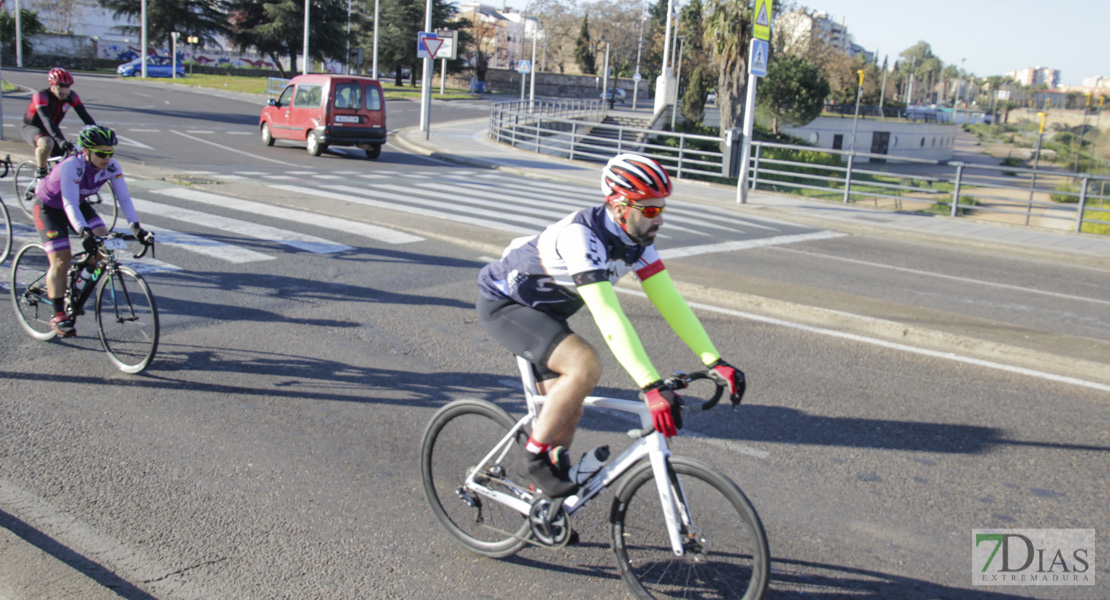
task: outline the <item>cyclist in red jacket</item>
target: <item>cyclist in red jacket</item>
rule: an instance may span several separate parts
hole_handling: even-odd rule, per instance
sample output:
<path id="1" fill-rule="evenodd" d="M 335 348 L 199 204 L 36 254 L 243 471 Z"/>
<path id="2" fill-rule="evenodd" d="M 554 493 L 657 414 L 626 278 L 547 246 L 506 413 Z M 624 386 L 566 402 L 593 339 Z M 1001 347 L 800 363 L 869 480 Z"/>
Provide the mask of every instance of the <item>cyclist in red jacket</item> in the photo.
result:
<path id="1" fill-rule="evenodd" d="M 59 128 L 59 124 L 71 108 L 75 109 L 86 125 L 95 125 L 95 122 L 76 93 L 70 90 L 75 78 L 64 68 L 52 68 L 48 74 L 49 87 L 41 89 L 35 92 L 24 115 L 21 131 L 23 138 L 35 148 L 34 156 L 37 167 L 36 177 L 41 178 L 47 174 L 47 159 L 57 151 L 63 152 L 73 149 L 73 144 L 66 139 Z"/>

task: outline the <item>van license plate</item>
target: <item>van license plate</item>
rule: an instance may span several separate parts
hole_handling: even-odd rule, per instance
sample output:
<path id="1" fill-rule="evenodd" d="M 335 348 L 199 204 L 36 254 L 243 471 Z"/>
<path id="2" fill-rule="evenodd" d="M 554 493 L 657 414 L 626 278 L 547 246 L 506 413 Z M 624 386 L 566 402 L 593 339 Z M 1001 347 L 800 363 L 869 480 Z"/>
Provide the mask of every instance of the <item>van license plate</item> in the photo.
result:
<path id="1" fill-rule="evenodd" d="M 334 118 L 336 122 L 345 123 L 359 123 L 359 116 L 338 115 Z"/>

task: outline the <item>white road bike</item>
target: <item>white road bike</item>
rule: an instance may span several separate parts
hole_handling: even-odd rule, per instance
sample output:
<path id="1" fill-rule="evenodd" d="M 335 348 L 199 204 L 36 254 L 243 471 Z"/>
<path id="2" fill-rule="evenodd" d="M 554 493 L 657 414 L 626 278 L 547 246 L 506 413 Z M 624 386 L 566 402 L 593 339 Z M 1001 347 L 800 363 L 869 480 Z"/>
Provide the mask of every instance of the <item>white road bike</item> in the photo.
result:
<path id="1" fill-rule="evenodd" d="M 762 598 L 768 586 L 770 557 L 766 535 L 756 511 L 739 487 L 721 472 L 697 460 L 671 455 L 666 438 L 655 431 L 645 402 L 592 396 L 585 400 L 586 409 L 608 409 L 638 416 L 642 429 L 627 432 L 633 443 L 622 453 L 579 484 L 576 494 L 564 499 L 552 499 L 533 493 L 516 471 L 517 460 L 545 398 L 538 393 L 530 363 L 518 358 L 529 413 L 517 420 L 492 402 L 472 399 L 455 400 L 438 410 L 426 427 L 421 446 L 421 475 L 426 497 L 437 518 L 459 543 L 475 553 L 495 559 L 512 555 L 528 544 L 559 548 L 575 540 L 569 519 L 606 488 L 615 486 L 610 519 L 611 546 L 624 581 L 638 599 L 681 598 L 752 600 Z M 694 381 L 712 381 L 704 371 L 687 375 L 676 374 L 666 382 L 673 390 L 685 389 Z M 685 400 L 686 413 L 712 409 L 724 390 L 717 384 L 714 396 L 706 402 Z"/>

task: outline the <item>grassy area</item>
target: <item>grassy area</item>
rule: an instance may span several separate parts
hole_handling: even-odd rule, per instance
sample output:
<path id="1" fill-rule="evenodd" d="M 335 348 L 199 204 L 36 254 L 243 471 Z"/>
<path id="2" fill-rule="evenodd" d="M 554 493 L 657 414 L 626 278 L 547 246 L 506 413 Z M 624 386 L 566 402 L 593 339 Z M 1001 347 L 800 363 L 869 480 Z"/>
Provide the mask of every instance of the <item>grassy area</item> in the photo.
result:
<path id="1" fill-rule="evenodd" d="M 19 88 L 6 80 L 0 80 L 0 92 L 4 93 L 8 93 L 13 92 L 18 90 Z"/>
<path id="2" fill-rule="evenodd" d="M 181 79 L 147 78 L 147 82 L 158 84 L 218 89 L 236 92 L 257 94 L 262 95 L 266 93 L 267 78 L 224 75 L 194 74 Z M 421 94 L 421 87 L 397 86 L 383 81 L 382 85 L 386 99 L 419 98 Z M 446 93 L 441 95 L 439 91 L 439 86 L 434 86 L 432 97 L 436 99 L 473 99 L 475 95 L 461 89 L 447 88 Z"/>

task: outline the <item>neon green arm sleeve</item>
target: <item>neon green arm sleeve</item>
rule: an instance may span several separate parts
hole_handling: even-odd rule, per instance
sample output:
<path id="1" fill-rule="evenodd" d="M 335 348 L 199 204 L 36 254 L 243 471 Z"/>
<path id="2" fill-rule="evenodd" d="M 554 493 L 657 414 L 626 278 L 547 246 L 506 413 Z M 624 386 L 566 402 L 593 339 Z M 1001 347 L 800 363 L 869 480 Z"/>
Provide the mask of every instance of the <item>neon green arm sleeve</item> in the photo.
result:
<path id="1" fill-rule="evenodd" d="M 639 386 L 643 387 L 660 379 L 658 372 L 652 365 L 638 337 L 620 306 L 615 290 L 609 281 L 602 281 L 578 287 L 578 292 L 585 302 L 611 351 L 625 369 Z"/>
<path id="2" fill-rule="evenodd" d="M 640 282 L 644 291 L 660 313 L 676 333 L 702 361 L 706 365 L 718 360 L 720 356 L 700 321 L 675 287 L 672 279 L 665 269 Z"/>

